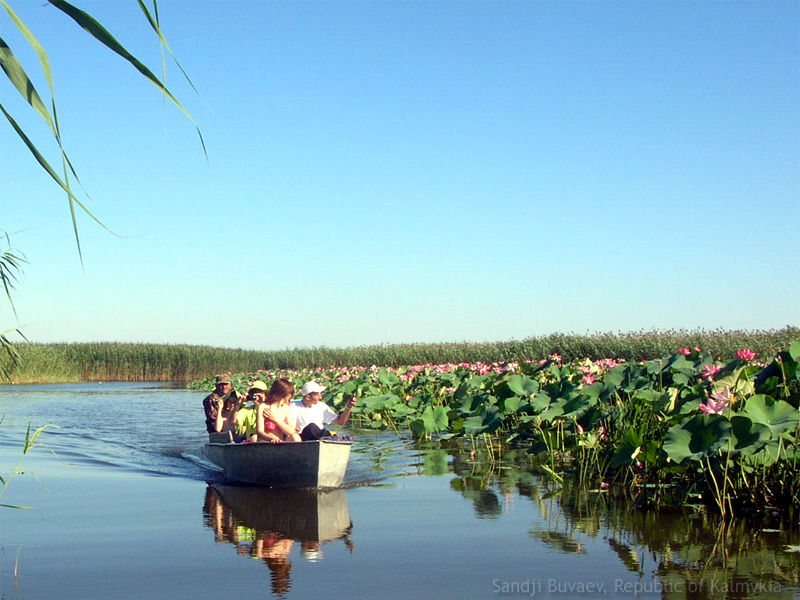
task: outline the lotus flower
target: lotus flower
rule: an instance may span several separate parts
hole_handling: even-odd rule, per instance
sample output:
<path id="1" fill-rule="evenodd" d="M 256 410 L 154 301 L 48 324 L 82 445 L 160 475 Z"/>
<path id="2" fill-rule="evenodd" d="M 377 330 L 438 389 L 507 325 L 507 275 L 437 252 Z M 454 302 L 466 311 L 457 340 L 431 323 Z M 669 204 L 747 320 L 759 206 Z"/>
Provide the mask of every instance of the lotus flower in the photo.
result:
<path id="1" fill-rule="evenodd" d="M 592 374 L 587 374 L 583 375 L 582 380 L 583 385 L 590 385 L 594 383 L 595 383 L 596 379 L 595 378 Z"/>
<path id="2" fill-rule="evenodd" d="M 742 349 L 737 352 L 737 357 L 741 360 L 747 362 L 754 360 L 756 356 L 756 353 L 749 349 Z"/>
<path id="3" fill-rule="evenodd" d="M 686 347 L 681 347 L 683 348 L 679 348 L 677 352 L 682 355 L 686 356 L 690 355 L 692 351 L 690 348 Z"/>
<path id="4" fill-rule="evenodd" d="M 705 403 L 701 403 L 697 408 L 705 414 L 721 414 L 723 411 L 731 402 L 730 388 L 726 386 L 723 391 L 711 394 L 709 399 Z"/>
<path id="5" fill-rule="evenodd" d="M 705 380 L 712 379 L 721 371 L 721 367 L 715 364 L 710 364 L 702 367 L 701 372 L 701 378 Z"/>

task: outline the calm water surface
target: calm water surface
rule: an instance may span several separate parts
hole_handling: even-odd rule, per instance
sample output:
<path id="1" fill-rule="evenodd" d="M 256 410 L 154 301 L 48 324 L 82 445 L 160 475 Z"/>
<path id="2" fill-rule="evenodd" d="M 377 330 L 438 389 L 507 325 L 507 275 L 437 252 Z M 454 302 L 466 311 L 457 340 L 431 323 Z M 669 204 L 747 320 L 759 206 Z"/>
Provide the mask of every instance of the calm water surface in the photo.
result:
<path id="1" fill-rule="evenodd" d="M 769 522 L 724 524 L 692 507 L 674 514 L 641 513 L 605 493 L 556 485 L 517 467 L 513 452 L 493 466 L 469 453 L 435 448 L 419 449 L 413 442 L 385 434 L 358 434 L 344 489 L 322 494 L 226 485 L 198 459 L 205 437 L 200 393 L 149 384 L 96 384 L 0 387 L 0 475 L 6 478 L 16 465 L 27 425 L 55 424 L 43 434 L 0 502 L 33 507 L 29 510 L 0 509 L 0 598 L 34 600 L 258 598 L 721 598 L 800 598 L 800 536 L 795 528 Z"/>

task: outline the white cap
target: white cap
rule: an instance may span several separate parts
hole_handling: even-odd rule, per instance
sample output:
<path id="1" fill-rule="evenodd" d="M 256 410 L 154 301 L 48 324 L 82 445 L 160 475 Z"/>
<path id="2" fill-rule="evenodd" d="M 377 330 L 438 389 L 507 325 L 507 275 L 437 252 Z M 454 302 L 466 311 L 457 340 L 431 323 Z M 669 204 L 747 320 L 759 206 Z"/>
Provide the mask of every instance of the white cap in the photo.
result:
<path id="1" fill-rule="evenodd" d="M 303 397 L 309 394 L 316 392 L 320 393 L 327 388 L 323 386 L 314 381 L 309 381 L 302 386 L 301 390 L 301 394 Z"/>

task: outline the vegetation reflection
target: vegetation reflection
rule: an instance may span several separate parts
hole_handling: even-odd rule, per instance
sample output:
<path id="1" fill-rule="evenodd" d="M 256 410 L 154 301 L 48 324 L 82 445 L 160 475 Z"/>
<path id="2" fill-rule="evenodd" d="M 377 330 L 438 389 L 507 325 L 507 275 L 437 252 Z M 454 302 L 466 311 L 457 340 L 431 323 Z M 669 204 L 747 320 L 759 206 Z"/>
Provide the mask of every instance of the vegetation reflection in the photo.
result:
<path id="1" fill-rule="evenodd" d="M 650 592 L 665 598 L 794 598 L 800 589 L 800 525 L 781 519 L 777 512 L 750 519 L 724 519 L 700 505 L 688 505 L 669 511 L 635 510 L 628 497 L 608 489 L 589 489 L 571 477 L 558 482 L 535 473 L 525 451 L 507 451 L 500 460 L 488 460 L 486 449 L 467 449 L 457 446 L 445 448 L 431 446 L 420 448 L 419 473 L 423 475 L 452 474 L 451 489 L 473 504 L 477 518 L 499 518 L 513 498 L 524 498 L 533 504 L 544 521 L 529 529 L 529 535 L 553 551 L 566 554 L 591 552 L 588 540 L 605 542 L 611 552 L 634 576 L 631 592 Z"/>

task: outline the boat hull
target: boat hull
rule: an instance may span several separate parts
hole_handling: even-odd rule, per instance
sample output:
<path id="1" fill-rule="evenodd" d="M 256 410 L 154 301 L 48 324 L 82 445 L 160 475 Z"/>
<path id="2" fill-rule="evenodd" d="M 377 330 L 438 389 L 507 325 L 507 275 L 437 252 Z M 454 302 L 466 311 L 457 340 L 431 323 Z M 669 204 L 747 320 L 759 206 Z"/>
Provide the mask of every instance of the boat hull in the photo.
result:
<path id="1" fill-rule="evenodd" d="M 351 442 L 330 440 L 294 442 L 275 444 L 267 442 L 241 443 L 208 443 L 203 450 L 205 456 L 212 462 L 222 468 L 226 481 L 245 483 L 282 488 L 333 488 L 342 486 L 351 448 Z"/>

